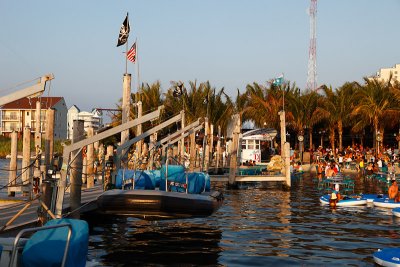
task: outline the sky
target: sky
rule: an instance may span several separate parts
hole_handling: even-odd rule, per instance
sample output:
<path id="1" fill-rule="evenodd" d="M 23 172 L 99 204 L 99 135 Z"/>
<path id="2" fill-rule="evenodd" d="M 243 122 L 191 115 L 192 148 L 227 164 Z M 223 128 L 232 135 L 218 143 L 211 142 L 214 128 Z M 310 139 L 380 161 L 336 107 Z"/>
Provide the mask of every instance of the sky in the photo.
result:
<path id="1" fill-rule="evenodd" d="M 243 93 L 247 84 L 255 82 L 266 85 L 267 81 L 283 73 L 285 78 L 304 90 L 307 80 L 310 31 L 310 19 L 307 12 L 311 0 L 153 0 L 141 1 L 71 0 L 67 1 L 41 0 L 0 0 L 0 96 L 15 90 L 15 86 L 52 72 L 55 78 L 45 92 L 45 96 L 63 96 L 69 108 L 74 104 L 82 110 L 89 111 L 93 108 L 115 108 L 122 95 L 122 80 L 125 69 L 125 46 L 116 47 L 119 30 L 128 11 L 131 28 L 129 46 L 137 39 L 138 64 L 128 63 L 128 72 L 132 74 L 132 92 L 136 92 L 138 82 L 153 83 L 159 80 L 165 93 L 170 86 L 170 82 L 180 80 L 186 83 L 196 80 L 200 82 L 210 81 L 211 85 L 219 89 L 224 88 L 230 96 L 235 97 L 238 89 Z M 392 67 L 400 62 L 399 53 L 400 0 L 317 0 L 317 86 L 324 84 L 336 88 L 348 81 L 362 82 L 363 77 L 373 75 L 381 68 Z"/>

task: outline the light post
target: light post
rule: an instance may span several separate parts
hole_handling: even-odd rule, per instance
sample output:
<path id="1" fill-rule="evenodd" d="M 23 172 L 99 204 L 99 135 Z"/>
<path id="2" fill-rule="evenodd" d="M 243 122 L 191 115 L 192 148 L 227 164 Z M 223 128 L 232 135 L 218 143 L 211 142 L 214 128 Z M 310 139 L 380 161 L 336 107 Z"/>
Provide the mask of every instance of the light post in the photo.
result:
<path id="1" fill-rule="evenodd" d="M 323 147 L 323 139 L 325 132 L 325 130 L 321 130 L 323 131 L 319 131 L 320 137 L 320 145 L 322 149 Z"/>
<path id="2" fill-rule="evenodd" d="M 376 139 L 377 139 L 378 146 L 377 147 L 377 153 L 379 156 L 380 148 L 380 143 L 382 139 L 382 136 L 379 130 L 377 133 Z"/>
<path id="3" fill-rule="evenodd" d="M 302 158 L 303 154 L 302 156 L 303 152 L 303 142 L 304 140 L 303 131 L 301 131 L 298 136 L 299 145 L 300 155 L 300 161 L 302 166 L 302 160 L 303 156 Z"/>

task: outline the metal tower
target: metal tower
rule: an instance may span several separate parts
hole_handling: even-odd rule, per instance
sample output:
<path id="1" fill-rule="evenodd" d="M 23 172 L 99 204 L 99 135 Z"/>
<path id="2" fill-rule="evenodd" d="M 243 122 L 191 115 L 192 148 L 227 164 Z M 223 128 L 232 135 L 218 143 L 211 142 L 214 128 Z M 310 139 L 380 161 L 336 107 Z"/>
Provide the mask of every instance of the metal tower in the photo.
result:
<path id="1" fill-rule="evenodd" d="M 314 91 L 317 89 L 317 78 L 316 55 L 316 22 L 317 4 L 317 0 L 310 0 L 309 17 L 310 15 L 310 38 L 309 51 L 308 72 L 307 83 L 306 88 L 311 90 Z"/>

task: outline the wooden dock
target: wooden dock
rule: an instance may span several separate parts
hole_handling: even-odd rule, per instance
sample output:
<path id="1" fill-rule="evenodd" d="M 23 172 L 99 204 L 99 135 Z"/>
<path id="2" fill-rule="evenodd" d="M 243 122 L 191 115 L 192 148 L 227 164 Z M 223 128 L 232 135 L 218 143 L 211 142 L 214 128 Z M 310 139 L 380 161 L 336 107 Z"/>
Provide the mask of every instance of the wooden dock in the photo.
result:
<path id="1" fill-rule="evenodd" d="M 235 177 L 235 181 L 238 182 L 285 182 L 287 178 L 283 175 L 240 175 Z M 210 178 L 211 182 L 228 182 L 229 180 L 229 176 L 230 175 L 227 174 L 223 175 L 210 175 Z"/>
<path id="2" fill-rule="evenodd" d="M 3 236 L 15 231 L 34 224 L 38 223 L 38 214 L 39 202 L 35 199 L 30 206 L 10 225 L 2 231 L 0 232 L 0 236 Z M 91 188 L 82 190 L 81 201 L 81 213 L 93 211 L 97 208 L 96 200 L 98 196 L 102 194 L 103 190 L 103 185 L 97 185 Z M 13 203 L 7 204 L 0 206 L 0 228 L 4 226 L 8 221 L 24 207 L 27 202 L 28 201 L 20 200 L 18 202 L 14 201 Z M 63 207 L 64 214 L 70 211 L 69 200 L 69 193 L 66 192 Z"/>

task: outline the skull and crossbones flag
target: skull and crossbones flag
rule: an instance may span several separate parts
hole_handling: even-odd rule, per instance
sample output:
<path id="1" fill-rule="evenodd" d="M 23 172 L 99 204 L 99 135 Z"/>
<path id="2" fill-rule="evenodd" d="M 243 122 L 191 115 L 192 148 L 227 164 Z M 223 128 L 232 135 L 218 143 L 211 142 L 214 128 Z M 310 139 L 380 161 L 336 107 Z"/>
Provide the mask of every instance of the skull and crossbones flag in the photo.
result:
<path id="1" fill-rule="evenodd" d="M 126 43 L 128 39 L 130 30 L 130 26 L 128 18 L 128 12 L 127 15 L 125 19 L 122 24 L 119 35 L 118 40 L 117 47 L 122 45 Z"/>
<path id="2" fill-rule="evenodd" d="M 180 97 L 183 93 L 183 84 L 181 81 L 180 84 L 179 82 L 175 88 L 174 88 L 173 92 L 173 96 L 176 97 Z"/>

